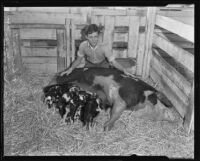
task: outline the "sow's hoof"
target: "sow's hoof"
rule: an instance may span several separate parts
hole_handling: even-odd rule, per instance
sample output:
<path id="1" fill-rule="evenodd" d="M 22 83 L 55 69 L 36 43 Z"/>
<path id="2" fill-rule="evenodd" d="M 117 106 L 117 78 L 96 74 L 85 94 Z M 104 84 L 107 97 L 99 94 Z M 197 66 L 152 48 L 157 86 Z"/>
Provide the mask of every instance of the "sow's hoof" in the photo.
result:
<path id="1" fill-rule="evenodd" d="M 114 124 L 112 123 L 106 122 L 104 125 L 104 131 L 110 131 L 114 126 Z"/>

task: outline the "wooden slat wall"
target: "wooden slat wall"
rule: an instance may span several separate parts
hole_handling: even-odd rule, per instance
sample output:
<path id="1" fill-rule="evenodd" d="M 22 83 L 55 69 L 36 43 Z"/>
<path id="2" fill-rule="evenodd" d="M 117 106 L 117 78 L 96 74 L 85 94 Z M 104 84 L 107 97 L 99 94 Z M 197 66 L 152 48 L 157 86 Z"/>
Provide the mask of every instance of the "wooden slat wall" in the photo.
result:
<path id="1" fill-rule="evenodd" d="M 56 34 L 56 30 L 54 29 L 37 29 L 33 28 L 35 29 L 20 29 L 20 35 L 21 39 L 51 39 L 55 40 L 57 39 Z"/>
<path id="2" fill-rule="evenodd" d="M 132 29 L 128 33 L 120 36 L 120 33 L 114 35 L 114 40 L 111 41 L 116 41 L 120 39 L 124 36 L 125 39 L 122 41 L 128 41 L 129 45 L 128 44 L 128 49 L 115 51 L 117 50 L 115 48 L 112 52 L 117 53 L 116 57 L 129 57 L 136 58 L 139 60 L 144 58 L 140 55 L 144 52 L 144 46 L 139 47 L 139 40 L 142 46 L 144 39 L 144 32 L 141 36 L 137 29 L 146 24 L 147 7 L 134 7 L 127 9 L 123 10 L 109 9 L 102 9 L 87 7 L 31 7 L 27 8 L 25 7 L 21 7 L 17 8 L 17 12 L 10 17 L 10 21 L 13 23 L 30 24 L 29 33 L 27 29 L 27 31 L 24 38 L 31 38 L 29 34 L 35 32 L 35 34 L 32 34 L 33 38 L 38 39 L 42 38 L 51 39 L 57 39 L 54 26 L 51 25 L 65 25 L 65 39 L 66 43 L 69 37 L 69 30 L 66 23 L 66 19 L 74 20 L 71 28 L 73 34 L 71 35 L 74 40 L 80 39 L 80 30 L 76 29 L 76 25 L 81 23 L 83 24 L 89 21 L 88 16 L 91 17 L 92 23 L 100 24 L 104 26 L 105 22 L 106 16 L 114 17 L 114 26 L 128 26 Z M 159 15 L 169 16 L 170 17 L 181 17 L 183 13 L 185 17 L 192 17 L 194 12 L 188 11 L 183 11 L 179 12 L 175 11 L 169 12 L 165 10 L 163 11 L 158 11 Z M 75 51 L 73 47 L 70 50 L 67 42 L 65 47 L 67 51 L 67 57 L 65 66 L 68 67 L 71 62 L 75 57 Z M 48 31 L 46 27 L 44 27 L 44 31 L 39 24 L 39 28 L 35 26 L 34 30 L 37 28 L 41 30 L 31 31 L 31 24 L 37 24 L 41 23 L 45 23 L 51 26 L 52 31 Z M 138 71 L 136 72 L 141 75 L 142 71 L 142 65 L 137 67 Z M 74 46 L 74 41 L 72 41 L 70 45 Z M 64 28 L 62 26 L 58 26 L 56 28 L 60 28 Z M 113 34 L 110 39 L 113 39 Z M 106 37 L 105 34 L 102 39 Z M 41 35 L 37 34 L 41 32 Z M 126 39 L 128 34 L 128 40 Z M 106 30 L 104 34 L 107 32 Z M 141 52 L 139 53 L 137 51 Z"/>
<path id="3" fill-rule="evenodd" d="M 163 78 L 160 74 L 156 72 L 155 68 L 151 67 L 150 72 L 150 76 L 153 81 L 159 84 L 159 86 L 161 89 L 161 90 L 167 97 L 172 103 L 177 110 L 181 116 L 183 118 L 186 112 L 187 105 L 184 104 L 176 94 L 174 94 L 173 90 L 170 86 L 166 84 L 165 79 L 166 78 Z"/>
<path id="4" fill-rule="evenodd" d="M 56 29 L 51 27 L 53 26 L 51 24 L 49 28 L 48 29 L 47 25 L 44 25 L 36 24 L 36 30 L 33 23 L 31 27 L 30 24 L 25 24 L 21 25 L 16 25 L 11 27 L 15 27 L 11 30 L 15 31 L 17 27 L 19 27 L 18 31 L 19 31 L 20 38 L 18 41 L 18 46 L 21 54 L 21 58 L 24 65 L 32 71 L 34 72 L 41 73 L 49 73 L 53 74 L 53 73 L 57 72 L 57 64 L 59 64 L 59 70 L 61 70 L 60 66 L 62 66 L 63 65 L 61 61 L 56 62 L 58 58 L 59 60 L 58 53 L 59 51 L 59 55 L 63 56 L 62 46 L 63 42 L 61 42 L 63 39 L 64 34 L 64 30 L 63 29 L 59 29 L 56 33 Z M 49 45 L 41 46 L 31 46 L 31 42 L 34 40 L 38 41 L 47 41 L 51 40 L 53 41 L 57 41 L 58 47 L 57 49 L 57 46 L 47 46 Z M 47 27 L 47 29 L 43 28 Z M 49 43 L 44 43 L 47 44 Z"/>
<path id="5" fill-rule="evenodd" d="M 176 59 L 176 60 L 182 64 L 192 72 L 194 72 L 194 56 L 185 50 L 184 50 L 176 45 L 165 39 L 157 34 L 154 34 L 154 43 L 166 52 L 171 56 Z"/>
<path id="6" fill-rule="evenodd" d="M 92 13 L 92 23 L 100 24 L 104 26 L 105 28 L 104 34 L 103 37 L 103 42 L 109 46 L 109 49 L 111 53 L 115 55 L 115 57 L 120 58 L 125 58 L 129 57 L 137 59 L 138 55 L 137 51 L 139 47 L 139 39 L 140 35 L 139 30 L 140 26 L 144 26 L 146 24 L 146 20 L 145 16 L 144 11 L 136 11 L 135 9 L 133 13 L 127 11 L 126 14 L 124 10 L 120 11 L 117 12 L 113 10 L 101 9 L 94 9 Z M 118 47 L 117 42 L 122 43 L 121 44 L 126 42 L 128 44 L 128 48 L 123 48 L 116 47 L 117 45 Z M 128 27 L 127 31 L 123 30 L 119 31 L 114 30 L 115 27 Z M 142 41 L 141 39 L 141 44 L 144 44 L 144 37 Z M 145 51 L 144 50 L 140 49 L 141 53 Z M 141 67 L 143 66 L 138 66 L 138 71 Z M 141 57 L 144 54 L 140 54 Z M 103 12 L 103 14 L 99 13 Z M 134 68 L 134 72 L 135 74 L 135 70 Z M 144 32 L 143 35 L 145 34 Z"/>
<path id="7" fill-rule="evenodd" d="M 28 23 L 35 24 L 39 23 L 52 24 L 65 24 L 65 19 L 67 18 L 72 19 L 76 22 L 82 22 L 83 20 L 86 21 L 87 17 L 86 15 L 76 14 L 57 13 L 50 12 L 16 12 L 10 17 L 10 21 L 13 23 Z"/>
<path id="8" fill-rule="evenodd" d="M 26 67 L 32 70 L 31 71 L 31 72 L 35 73 L 39 74 L 37 73 L 43 74 L 41 73 L 48 74 L 46 73 L 51 74 L 55 74 L 57 71 L 57 63 L 53 64 L 36 64 L 32 63 L 30 64 L 25 64 Z"/>
<path id="9" fill-rule="evenodd" d="M 129 26 L 129 16 L 115 16 L 115 26 Z"/>
<path id="10" fill-rule="evenodd" d="M 171 32 L 172 32 L 179 35 L 180 36 L 194 43 L 194 27 L 191 26 L 173 19 L 163 16 L 157 15 L 156 22 L 157 25 L 170 31 Z"/>
<path id="11" fill-rule="evenodd" d="M 194 80 L 192 85 L 191 82 L 188 78 L 185 78 L 189 76 L 180 72 L 180 74 L 177 69 L 170 65 L 161 57 L 161 53 L 154 49 L 153 52 L 153 57 L 151 61 L 150 77 L 156 82 L 158 82 L 163 89 L 163 91 L 166 95 L 171 101 L 184 120 L 184 128 L 188 133 L 194 126 Z M 156 46 L 166 52 L 165 56 L 171 57 L 175 62 L 179 63 L 184 70 L 194 74 L 194 55 L 183 48 L 176 43 L 170 41 L 170 40 L 160 29 L 156 29 L 154 35 L 153 41 Z M 194 27 L 192 26 L 164 16 L 157 15 L 156 20 L 156 25 L 165 29 L 164 32 L 169 31 L 176 34 L 194 44 Z"/>
<path id="12" fill-rule="evenodd" d="M 21 55 L 24 56 L 34 56 L 41 57 L 48 56 L 52 56 L 56 57 L 57 55 L 57 47 L 53 48 L 36 48 L 38 47 L 33 48 L 29 48 L 21 46 Z"/>
<path id="13" fill-rule="evenodd" d="M 156 69 L 160 71 L 169 78 L 170 78 L 177 87 L 187 96 L 189 96 L 191 88 L 191 84 L 187 81 L 185 77 L 183 76 L 177 71 L 169 64 L 158 54 L 157 55 L 155 51 L 154 50 L 152 60 L 151 62 L 153 67 L 154 65 Z"/>

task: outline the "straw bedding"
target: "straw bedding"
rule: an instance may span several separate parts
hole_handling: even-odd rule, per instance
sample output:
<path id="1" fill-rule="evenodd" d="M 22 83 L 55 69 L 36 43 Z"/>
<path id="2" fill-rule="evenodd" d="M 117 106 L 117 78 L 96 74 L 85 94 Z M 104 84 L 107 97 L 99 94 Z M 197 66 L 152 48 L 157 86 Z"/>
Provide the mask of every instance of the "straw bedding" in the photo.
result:
<path id="1" fill-rule="evenodd" d="M 128 156 L 132 154 L 150 156 L 148 155 L 158 156 L 163 155 L 172 158 L 194 158 L 194 136 L 193 132 L 188 135 L 184 132 L 181 126 L 182 122 L 178 114 L 174 111 L 176 118 L 174 122 L 160 121 L 155 121 L 141 114 L 143 111 L 131 112 L 133 111 L 125 111 L 122 115 L 119 120 L 117 120 L 113 129 L 108 132 L 103 132 L 103 124 L 109 117 L 107 112 L 100 113 L 96 120 L 98 123 L 92 130 L 88 131 L 85 129 L 79 121 L 71 125 L 67 125 L 63 124 L 58 113 L 54 113 L 50 110 L 47 110 L 47 106 L 41 101 L 42 89 L 47 84 L 51 77 L 47 75 L 34 74 L 29 71 L 25 71 L 20 77 L 16 77 L 10 81 L 5 81 L 4 86 L 4 152 L 6 156 L 19 155 L 79 155 L 117 155 Z"/>

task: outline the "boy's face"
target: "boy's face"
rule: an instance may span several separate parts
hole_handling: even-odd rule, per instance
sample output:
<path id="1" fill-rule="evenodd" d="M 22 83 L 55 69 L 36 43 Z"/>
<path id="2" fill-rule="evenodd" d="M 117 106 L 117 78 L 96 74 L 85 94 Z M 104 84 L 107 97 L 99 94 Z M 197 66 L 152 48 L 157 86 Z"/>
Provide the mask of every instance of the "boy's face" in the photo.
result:
<path id="1" fill-rule="evenodd" d="M 93 32 L 95 33 L 88 34 L 86 37 L 91 46 L 94 47 L 97 45 L 98 41 L 98 35 L 99 37 L 98 32 Z"/>

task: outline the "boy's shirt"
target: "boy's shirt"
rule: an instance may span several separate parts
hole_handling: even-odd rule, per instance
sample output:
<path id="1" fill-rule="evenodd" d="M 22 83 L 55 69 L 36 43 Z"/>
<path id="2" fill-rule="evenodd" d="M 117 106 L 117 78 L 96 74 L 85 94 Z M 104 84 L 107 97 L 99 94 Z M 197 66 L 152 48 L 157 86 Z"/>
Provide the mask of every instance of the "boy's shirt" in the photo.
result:
<path id="1" fill-rule="evenodd" d="M 78 56 L 80 57 L 84 57 L 90 62 L 95 64 L 98 63 L 102 62 L 106 58 L 107 58 L 109 62 L 113 61 L 115 58 L 113 54 L 109 52 L 107 45 L 106 45 L 102 43 L 98 43 L 94 48 L 90 45 L 88 41 L 85 41 L 81 43 L 79 47 Z"/>

